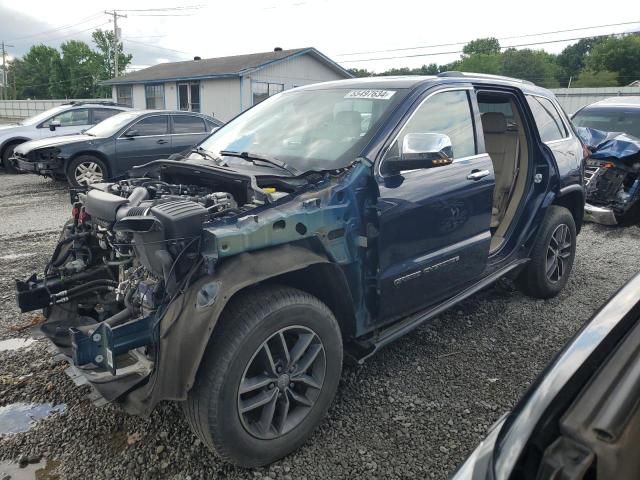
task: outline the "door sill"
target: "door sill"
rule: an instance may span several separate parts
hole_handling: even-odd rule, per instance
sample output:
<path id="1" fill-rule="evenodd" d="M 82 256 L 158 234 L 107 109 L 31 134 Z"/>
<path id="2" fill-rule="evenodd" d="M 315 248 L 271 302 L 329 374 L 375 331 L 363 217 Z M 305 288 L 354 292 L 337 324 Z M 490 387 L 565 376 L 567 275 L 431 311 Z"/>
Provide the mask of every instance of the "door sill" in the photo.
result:
<path id="1" fill-rule="evenodd" d="M 478 282 L 468 287 L 456 295 L 436 305 L 411 315 L 376 332 L 373 337 L 362 340 L 357 340 L 349 347 L 349 355 L 356 363 L 361 364 L 383 347 L 412 331 L 421 325 L 477 292 L 490 285 L 508 273 L 528 262 L 530 258 L 522 258 L 513 262 L 485 277 Z"/>

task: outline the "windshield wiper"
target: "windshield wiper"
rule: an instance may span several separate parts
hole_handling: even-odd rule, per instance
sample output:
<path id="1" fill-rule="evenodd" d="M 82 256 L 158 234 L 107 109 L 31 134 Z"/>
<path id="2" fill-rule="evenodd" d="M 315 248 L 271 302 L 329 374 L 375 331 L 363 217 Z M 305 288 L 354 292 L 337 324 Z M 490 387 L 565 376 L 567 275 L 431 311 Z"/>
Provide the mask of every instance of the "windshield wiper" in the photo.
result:
<path id="1" fill-rule="evenodd" d="M 199 147 L 193 148 L 191 149 L 189 153 L 196 153 L 200 155 L 204 158 L 209 160 L 213 162 L 217 165 L 219 165 L 222 163 L 222 159 L 213 155 L 202 147 L 198 146 Z"/>
<path id="2" fill-rule="evenodd" d="M 272 165 L 288 172 L 293 176 L 297 176 L 301 173 L 298 170 L 277 159 L 264 156 L 247 152 L 242 152 L 223 150 L 219 152 L 221 156 L 228 156 L 240 158 L 255 164 L 256 161 L 263 162 Z"/>

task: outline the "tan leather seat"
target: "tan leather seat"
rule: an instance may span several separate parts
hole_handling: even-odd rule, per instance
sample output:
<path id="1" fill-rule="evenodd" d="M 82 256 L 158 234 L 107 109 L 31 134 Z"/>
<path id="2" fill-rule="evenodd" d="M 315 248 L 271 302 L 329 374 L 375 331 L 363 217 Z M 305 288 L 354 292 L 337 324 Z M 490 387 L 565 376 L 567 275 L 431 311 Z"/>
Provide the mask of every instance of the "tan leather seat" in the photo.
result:
<path id="1" fill-rule="evenodd" d="M 517 129 L 512 128 L 508 129 L 505 115 L 499 112 L 487 112 L 481 115 L 486 151 L 491 157 L 494 169 L 496 186 L 494 192 L 491 227 L 497 227 L 504 216 L 507 208 L 510 194 L 517 172 L 519 149 L 519 138 Z"/>

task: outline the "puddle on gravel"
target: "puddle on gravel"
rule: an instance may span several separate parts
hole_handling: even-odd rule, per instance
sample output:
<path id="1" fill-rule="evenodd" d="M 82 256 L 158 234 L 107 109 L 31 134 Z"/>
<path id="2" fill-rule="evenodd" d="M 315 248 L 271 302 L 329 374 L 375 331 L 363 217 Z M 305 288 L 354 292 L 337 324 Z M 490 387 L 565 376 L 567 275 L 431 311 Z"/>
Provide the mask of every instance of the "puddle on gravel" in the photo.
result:
<path id="1" fill-rule="evenodd" d="M 32 464 L 28 464 L 23 468 L 20 467 L 18 463 L 7 461 L 0 462 L 0 480 L 9 476 L 11 480 L 58 480 L 60 476 L 52 472 L 61 464 L 55 460 L 48 460 Z"/>
<path id="2" fill-rule="evenodd" d="M 16 350 L 27 347 L 34 343 L 36 340 L 32 338 L 12 338 L 0 341 L 0 352 L 5 351 L 11 351 Z"/>
<path id="3" fill-rule="evenodd" d="M 66 408 L 66 404 L 60 404 L 56 405 L 49 403 L 25 403 L 19 402 L 0 407 L 0 434 L 10 434 L 23 432 L 27 431 L 34 426 L 37 421 L 47 417 L 52 414 L 58 412 L 63 412 Z"/>

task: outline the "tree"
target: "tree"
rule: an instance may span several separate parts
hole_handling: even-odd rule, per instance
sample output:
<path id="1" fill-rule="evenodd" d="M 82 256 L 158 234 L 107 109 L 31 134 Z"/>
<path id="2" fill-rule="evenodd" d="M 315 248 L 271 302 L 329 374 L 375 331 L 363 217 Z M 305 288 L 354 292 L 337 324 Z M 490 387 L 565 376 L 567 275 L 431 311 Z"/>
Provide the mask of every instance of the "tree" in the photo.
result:
<path id="1" fill-rule="evenodd" d="M 54 98 L 92 98 L 95 94 L 95 84 L 98 79 L 97 70 L 97 60 L 96 55 L 85 42 L 74 40 L 62 43 L 61 48 L 62 56 L 55 62 L 55 66 L 52 70 L 51 81 L 49 91 L 50 95 Z"/>
<path id="2" fill-rule="evenodd" d="M 32 46 L 30 50 L 20 59 L 15 59 L 12 63 L 11 67 L 15 84 L 17 98 L 23 98 L 42 99 L 49 98 L 49 88 L 51 71 L 60 60 L 60 56 L 57 49 L 40 44 Z"/>
<path id="3" fill-rule="evenodd" d="M 493 37 L 488 37 L 486 38 L 482 38 L 476 39 L 466 44 L 463 48 L 463 55 L 469 55 L 480 54 L 489 55 L 500 54 L 500 44 L 497 38 Z"/>
<path id="4" fill-rule="evenodd" d="M 560 70 L 555 60 L 555 56 L 541 50 L 536 51 L 529 49 L 518 50 L 511 48 L 502 53 L 502 75 L 528 80 L 544 87 L 551 88 L 560 86 L 557 77 Z"/>
<path id="5" fill-rule="evenodd" d="M 565 48 L 557 57 L 557 62 L 562 70 L 559 75 L 559 79 L 562 85 L 567 85 L 571 77 L 576 78 L 585 67 L 585 63 L 588 56 L 591 51 L 595 46 L 603 41 L 603 37 L 591 37 L 579 40 L 578 42 Z"/>
<path id="6" fill-rule="evenodd" d="M 374 73 L 366 69 L 352 68 L 348 70 L 354 77 L 360 78 L 365 77 L 374 76 Z"/>
<path id="7" fill-rule="evenodd" d="M 455 62 L 451 65 L 451 70 L 479 73 L 495 74 L 497 75 L 502 73 L 502 57 L 501 53 L 487 54 L 476 53 L 468 56 L 464 56 L 459 60 Z"/>
<path id="8" fill-rule="evenodd" d="M 118 56 L 118 75 L 124 73 L 126 68 L 130 63 L 132 59 L 132 54 L 124 54 L 122 42 L 115 42 L 114 32 L 110 31 L 105 31 L 98 29 L 92 34 L 93 41 L 98 49 L 97 55 L 100 71 L 99 69 L 100 80 L 106 80 L 115 77 L 115 63 L 116 51 Z"/>
<path id="9" fill-rule="evenodd" d="M 603 70 L 598 72 L 594 72 L 590 70 L 583 70 L 570 85 L 573 87 L 605 87 L 618 86 L 618 77 L 617 73 Z"/>
<path id="10" fill-rule="evenodd" d="M 592 50 L 586 61 L 586 67 L 595 72 L 605 71 L 616 72 L 618 75 L 618 81 L 620 85 L 624 85 L 636 80 L 640 79 L 640 36 L 630 34 L 620 37 L 609 37 L 596 45 Z"/>

